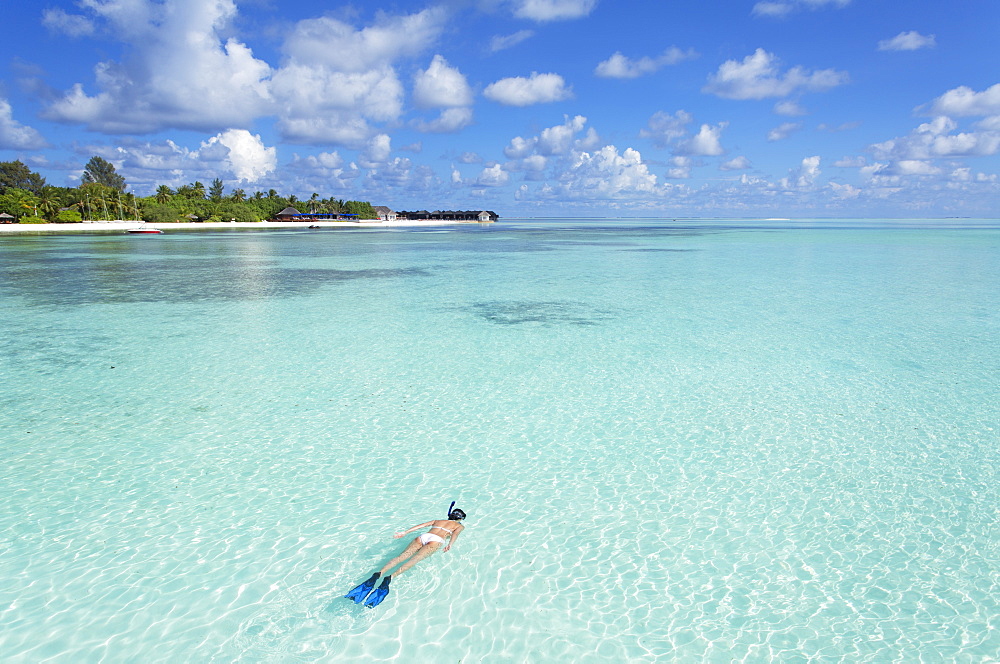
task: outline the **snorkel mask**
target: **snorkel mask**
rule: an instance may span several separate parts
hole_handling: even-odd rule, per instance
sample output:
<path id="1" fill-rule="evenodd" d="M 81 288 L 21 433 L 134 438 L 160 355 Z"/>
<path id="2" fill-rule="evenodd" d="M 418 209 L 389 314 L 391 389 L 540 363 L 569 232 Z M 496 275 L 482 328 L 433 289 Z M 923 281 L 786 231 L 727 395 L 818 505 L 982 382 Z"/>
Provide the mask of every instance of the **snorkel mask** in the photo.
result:
<path id="1" fill-rule="evenodd" d="M 463 510 L 454 508 L 456 501 L 452 501 L 448 511 L 448 516 L 449 520 L 460 521 L 466 518 L 466 514 Z"/>

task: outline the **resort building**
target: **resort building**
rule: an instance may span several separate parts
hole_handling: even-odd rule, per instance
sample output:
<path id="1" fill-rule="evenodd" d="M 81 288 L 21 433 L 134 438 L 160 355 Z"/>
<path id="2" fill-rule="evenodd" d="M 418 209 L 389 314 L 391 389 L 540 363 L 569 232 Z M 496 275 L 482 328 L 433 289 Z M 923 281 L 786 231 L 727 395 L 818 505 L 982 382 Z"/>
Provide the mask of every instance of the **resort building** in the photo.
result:
<path id="1" fill-rule="evenodd" d="M 374 209 L 377 214 L 380 221 L 397 221 L 397 213 L 385 206 L 374 206 Z"/>
<path id="2" fill-rule="evenodd" d="M 274 221 L 300 221 L 301 213 L 293 207 L 286 207 L 275 215 Z"/>
<path id="3" fill-rule="evenodd" d="M 444 211 L 438 210 L 431 212 L 425 210 L 419 211 L 394 211 L 386 206 L 372 206 L 378 220 L 384 222 L 393 222 L 399 220 L 441 221 L 494 222 L 500 218 L 494 211 Z M 281 222 L 345 221 L 359 221 L 358 214 L 327 212 L 303 213 L 292 207 L 287 207 L 275 215 L 272 221 Z"/>
<path id="4" fill-rule="evenodd" d="M 439 211 L 429 212 L 424 210 L 422 211 L 401 211 L 397 213 L 400 219 L 417 220 L 467 221 L 488 222 L 494 222 L 499 219 L 499 215 L 492 211 Z"/>
<path id="5" fill-rule="evenodd" d="M 302 213 L 292 207 L 287 207 L 275 215 L 273 221 L 280 222 L 302 222 L 325 221 L 358 221 L 358 215 L 349 213 L 324 212 L 314 213 Z"/>

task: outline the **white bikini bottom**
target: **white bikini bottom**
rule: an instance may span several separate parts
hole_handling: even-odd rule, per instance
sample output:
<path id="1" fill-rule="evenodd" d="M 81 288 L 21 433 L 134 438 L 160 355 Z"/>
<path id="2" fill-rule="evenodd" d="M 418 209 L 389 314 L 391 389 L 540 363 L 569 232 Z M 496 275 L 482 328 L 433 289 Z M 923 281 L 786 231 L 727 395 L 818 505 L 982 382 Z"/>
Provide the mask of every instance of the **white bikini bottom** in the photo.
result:
<path id="1" fill-rule="evenodd" d="M 442 545 L 445 541 L 444 538 L 432 533 L 424 533 L 418 537 L 421 545 L 425 545 L 431 542 L 442 543 Z"/>

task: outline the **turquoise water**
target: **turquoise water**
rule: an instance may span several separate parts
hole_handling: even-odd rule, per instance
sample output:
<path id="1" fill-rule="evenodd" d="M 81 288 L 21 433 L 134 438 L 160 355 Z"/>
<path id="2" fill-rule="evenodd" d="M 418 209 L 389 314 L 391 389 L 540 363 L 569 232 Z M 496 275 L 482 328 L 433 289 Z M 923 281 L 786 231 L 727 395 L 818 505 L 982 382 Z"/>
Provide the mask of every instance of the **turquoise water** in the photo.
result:
<path id="1" fill-rule="evenodd" d="M 1000 288 L 1000 222 L 608 222 L 561 220 L 441 228 L 167 232 L 160 236 L 99 235 L 0 237 L 2 509 L 0 524 L 0 649 L 4 661 L 479 662 L 994 662 L 1000 659 Z M 391 533 L 444 514 L 452 499 L 470 515 L 461 541 L 398 579 L 384 605 L 367 611 L 339 597 L 404 547 Z"/>

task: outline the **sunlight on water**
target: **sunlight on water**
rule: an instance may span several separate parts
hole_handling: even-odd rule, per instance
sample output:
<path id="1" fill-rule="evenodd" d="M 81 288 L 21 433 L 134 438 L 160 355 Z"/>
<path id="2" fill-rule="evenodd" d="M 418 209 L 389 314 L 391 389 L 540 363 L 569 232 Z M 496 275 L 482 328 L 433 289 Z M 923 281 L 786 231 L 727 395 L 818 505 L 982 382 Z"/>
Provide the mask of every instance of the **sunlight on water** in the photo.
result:
<path id="1" fill-rule="evenodd" d="M 609 222 L 560 220 L 432 229 L 169 233 L 156 237 L 96 236 L 0 237 L 4 331 L 0 428 L 5 447 L 0 528 L 0 651 L 5 661 L 359 661 L 567 662 L 742 661 L 992 662 L 1000 659 L 999 377 L 1000 227 L 997 223 L 841 222 Z M 470 514 L 462 541 L 401 577 L 382 606 L 367 611 L 340 597 L 404 547 L 391 533 L 444 514 L 451 499 Z"/>

